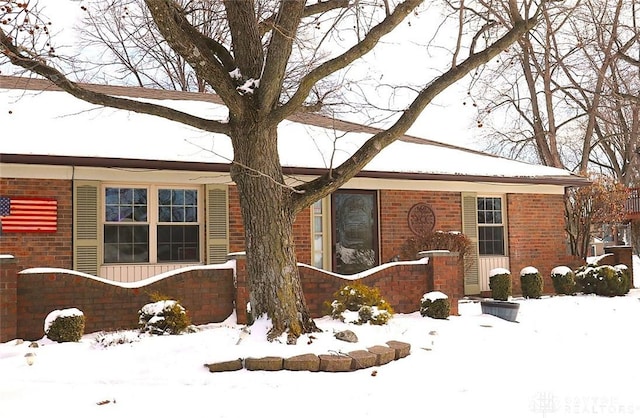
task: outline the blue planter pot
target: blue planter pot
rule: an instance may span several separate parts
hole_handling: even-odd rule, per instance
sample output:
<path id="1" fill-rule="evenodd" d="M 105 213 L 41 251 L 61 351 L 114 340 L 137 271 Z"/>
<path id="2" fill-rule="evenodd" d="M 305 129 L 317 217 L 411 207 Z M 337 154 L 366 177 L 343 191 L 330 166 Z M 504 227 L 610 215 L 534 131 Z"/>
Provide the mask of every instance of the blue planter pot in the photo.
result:
<path id="1" fill-rule="evenodd" d="M 519 308 L 519 303 L 504 301 L 496 301 L 493 300 L 489 301 L 481 301 L 481 305 L 482 313 L 492 315 L 511 322 L 517 322 L 516 320 Z"/>

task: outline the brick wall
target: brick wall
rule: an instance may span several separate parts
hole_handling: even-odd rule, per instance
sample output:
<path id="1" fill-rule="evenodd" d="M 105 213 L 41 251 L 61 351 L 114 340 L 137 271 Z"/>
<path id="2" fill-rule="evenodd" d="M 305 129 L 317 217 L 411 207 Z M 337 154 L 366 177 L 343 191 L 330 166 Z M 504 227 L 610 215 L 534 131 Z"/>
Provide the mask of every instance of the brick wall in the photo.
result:
<path id="1" fill-rule="evenodd" d="M 0 254 L 11 254 L 16 258 L 18 271 L 32 267 L 47 267 L 72 268 L 72 183 L 68 180 L 22 179 L 0 178 L 0 196 L 28 198 L 53 198 L 57 200 L 57 233 L 0 233 Z"/>
<path id="2" fill-rule="evenodd" d="M 0 343 L 17 336 L 17 324 L 18 314 L 17 309 L 18 305 L 17 292 L 17 277 L 16 260 L 12 257 L 7 256 L 0 258 Z M 4 340 L 2 336 L 13 336 Z"/>
<path id="3" fill-rule="evenodd" d="M 458 301 L 463 295 L 464 289 L 462 271 L 462 266 L 458 263 L 457 254 L 440 253 L 430 258 L 428 263 L 390 263 L 371 273 L 363 275 L 359 282 L 371 287 L 376 287 L 380 290 L 380 294 L 388 301 L 397 313 L 409 313 L 418 311 L 420 307 L 420 299 L 424 293 L 434 290 L 439 290 L 448 295 L 451 301 L 452 315 L 458 315 L 457 306 Z M 328 314 L 325 302 L 333 300 L 334 293 L 342 287 L 353 281 L 328 272 L 299 265 L 302 288 L 306 303 L 312 317 L 317 318 Z M 237 256 L 237 295 L 239 295 L 237 306 L 244 308 L 249 300 L 249 293 L 246 287 L 246 278 L 241 275 L 246 274 L 245 261 L 243 256 Z M 239 309 L 237 315 L 239 323 L 246 323 L 246 314 L 243 309 Z"/>
<path id="4" fill-rule="evenodd" d="M 461 198 L 460 193 L 454 192 L 381 190 L 380 195 L 380 208 L 379 212 L 380 222 L 380 231 L 382 239 L 380 244 L 381 262 L 387 262 L 399 254 L 401 247 L 407 239 L 414 236 L 408 225 L 408 213 L 412 206 L 418 203 L 426 203 L 431 207 L 435 215 L 435 223 L 434 230 L 451 231 L 461 231 Z"/>
<path id="5" fill-rule="evenodd" d="M 150 293 L 158 293 L 177 300 L 186 308 L 193 323 L 198 324 L 221 322 L 231 314 L 237 305 L 237 323 L 246 323 L 246 306 L 250 295 L 246 285 L 246 266 L 243 256 L 236 256 L 236 278 L 232 268 L 198 268 L 181 272 L 144 286 L 133 288 L 128 288 L 92 279 L 70 272 L 28 272 L 17 274 L 14 262 L 0 262 L 0 301 L 2 305 L 0 324 L 0 343 L 16 338 L 32 340 L 42 338 L 45 318 L 51 311 L 74 307 L 80 309 L 85 315 L 85 333 L 123 329 L 133 329 L 137 327 L 139 308 L 151 301 Z M 430 258 L 428 262 L 391 263 L 362 277 L 359 281 L 366 285 L 379 288 L 382 295 L 398 313 L 410 313 L 419 310 L 421 295 L 432 290 L 441 290 L 451 298 L 452 314 L 457 314 L 457 303 L 462 294 L 462 274 L 456 255 L 441 254 Z M 301 279 L 304 295 L 312 317 L 320 317 L 326 314 L 325 301 L 330 301 L 337 290 L 351 281 L 327 272 L 300 266 Z"/>
<path id="6" fill-rule="evenodd" d="M 18 314 L 16 336 L 25 339 L 38 339 L 44 335 L 44 321 L 48 313 L 54 310 L 74 307 L 80 309 L 85 315 L 85 334 L 101 330 L 136 329 L 138 321 L 137 311 L 151 300 L 149 295 L 154 292 L 176 299 L 186 308 L 193 324 L 201 324 L 224 321 L 233 311 L 234 290 L 233 279 L 233 269 L 198 269 L 180 273 L 139 288 L 126 288 L 72 274 L 62 273 L 42 273 L 20 274 L 17 295 L 17 310 Z"/>
<path id="7" fill-rule="evenodd" d="M 570 255 L 566 245 L 564 217 L 564 203 L 562 195 L 531 194 L 510 194 L 507 198 L 508 222 L 511 275 L 513 284 L 513 295 L 521 294 L 519 273 L 524 267 L 532 266 L 538 269 L 544 280 L 544 293 L 553 293 L 554 291 L 550 273 L 553 268 L 562 265 L 566 265 L 574 269 L 582 263 Z"/>

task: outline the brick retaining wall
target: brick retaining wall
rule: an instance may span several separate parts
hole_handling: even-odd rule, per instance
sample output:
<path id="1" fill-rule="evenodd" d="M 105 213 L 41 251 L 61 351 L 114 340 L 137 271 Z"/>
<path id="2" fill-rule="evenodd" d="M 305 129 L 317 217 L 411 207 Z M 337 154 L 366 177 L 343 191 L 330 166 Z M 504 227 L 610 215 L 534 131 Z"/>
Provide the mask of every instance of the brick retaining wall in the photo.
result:
<path id="1" fill-rule="evenodd" d="M 241 307 L 236 311 L 238 323 L 246 323 L 246 307 L 249 297 L 246 281 L 246 269 L 244 255 L 232 256 L 233 260 L 221 265 L 205 266 L 176 270 L 173 275 L 166 273 L 164 278 L 124 284 L 100 279 L 65 269 L 31 269 L 17 273 L 17 262 L 12 258 L 0 258 L 0 343 L 18 338 L 30 340 L 39 339 L 44 335 L 44 320 L 51 311 L 73 307 L 81 310 L 85 316 L 85 333 L 137 328 L 138 310 L 151 301 L 150 294 L 155 292 L 177 300 L 186 308 L 194 325 L 221 322 L 233 313 L 235 306 Z M 368 286 L 379 288 L 381 294 L 391 305 L 398 314 L 419 311 L 421 295 L 432 290 L 441 290 L 451 298 L 452 314 L 457 314 L 457 302 L 463 295 L 461 267 L 456 254 L 440 253 L 426 259 L 409 262 L 388 263 L 357 276 L 360 282 Z M 326 316 L 325 301 L 330 301 L 337 290 L 353 280 L 301 264 L 299 268 L 304 295 L 312 317 Z"/>

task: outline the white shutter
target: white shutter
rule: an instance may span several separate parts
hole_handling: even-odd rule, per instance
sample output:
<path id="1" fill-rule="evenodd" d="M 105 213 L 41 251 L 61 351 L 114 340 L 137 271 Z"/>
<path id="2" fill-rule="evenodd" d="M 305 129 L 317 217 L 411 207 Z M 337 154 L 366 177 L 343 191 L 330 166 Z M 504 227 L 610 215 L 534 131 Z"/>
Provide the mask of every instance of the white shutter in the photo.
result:
<path id="1" fill-rule="evenodd" d="M 226 261 L 229 250 L 228 210 L 228 190 L 226 185 L 220 185 L 212 184 L 206 186 L 206 194 L 205 198 L 206 202 L 206 230 L 206 264 L 222 263 Z"/>
<path id="2" fill-rule="evenodd" d="M 100 243 L 99 212 L 100 205 L 99 182 L 95 181 L 75 181 L 74 186 L 73 211 L 73 268 L 78 271 L 94 275 L 98 275 Z"/>
<path id="3" fill-rule="evenodd" d="M 462 202 L 462 232 L 471 240 L 472 246 L 471 253 L 465 257 L 465 266 L 469 265 L 467 259 L 472 258 L 473 262 L 469 267 L 465 269 L 464 276 L 464 291 L 466 295 L 480 294 L 480 289 L 478 263 L 479 256 L 478 249 L 477 207 L 477 194 L 464 192 L 461 194 Z"/>

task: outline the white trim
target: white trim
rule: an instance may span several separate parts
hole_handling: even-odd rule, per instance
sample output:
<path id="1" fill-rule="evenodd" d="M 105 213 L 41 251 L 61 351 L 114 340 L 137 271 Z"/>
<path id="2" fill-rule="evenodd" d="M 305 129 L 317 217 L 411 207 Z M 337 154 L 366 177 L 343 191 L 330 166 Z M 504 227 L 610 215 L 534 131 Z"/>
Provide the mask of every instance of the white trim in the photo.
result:
<path id="1" fill-rule="evenodd" d="M 104 181 L 123 182 L 131 181 L 132 177 L 141 182 L 160 183 L 208 184 L 233 184 L 229 173 L 221 172 L 217 173 L 211 172 L 167 170 L 127 169 L 84 167 L 58 166 L 4 163 L 0 163 L 0 171 L 5 178 L 24 178 L 94 180 Z M 410 190 L 489 193 L 503 194 L 514 193 L 548 194 L 563 195 L 566 187 L 559 185 L 529 184 L 519 183 L 491 183 L 460 181 L 417 180 L 405 179 L 381 179 L 356 177 L 347 182 L 342 188 L 370 190 Z M 289 184 L 299 184 L 300 180 L 305 181 L 313 180 L 314 176 L 296 176 L 297 181 L 290 177 Z"/>

